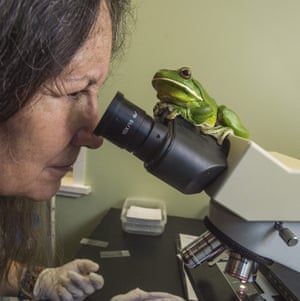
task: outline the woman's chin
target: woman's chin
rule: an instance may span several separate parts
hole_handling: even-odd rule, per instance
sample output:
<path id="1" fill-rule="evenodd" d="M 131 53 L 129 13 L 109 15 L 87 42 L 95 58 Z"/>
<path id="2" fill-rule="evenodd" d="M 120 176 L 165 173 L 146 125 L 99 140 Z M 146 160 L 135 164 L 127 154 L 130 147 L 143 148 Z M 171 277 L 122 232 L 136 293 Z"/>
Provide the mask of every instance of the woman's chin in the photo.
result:
<path id="1" fill-rule="evenodd" d="M 34 201 L 39 202 L 46 202 L 50 200 L 53 196 L 55 196 L 58 191 L 60 187 L 60 180 L 56 185 L 52 184 L 53 185 L 48 185 L 45 187 L 40 188 L 35 190 L 31 192 L 26 193 L 24 196 Z"/>

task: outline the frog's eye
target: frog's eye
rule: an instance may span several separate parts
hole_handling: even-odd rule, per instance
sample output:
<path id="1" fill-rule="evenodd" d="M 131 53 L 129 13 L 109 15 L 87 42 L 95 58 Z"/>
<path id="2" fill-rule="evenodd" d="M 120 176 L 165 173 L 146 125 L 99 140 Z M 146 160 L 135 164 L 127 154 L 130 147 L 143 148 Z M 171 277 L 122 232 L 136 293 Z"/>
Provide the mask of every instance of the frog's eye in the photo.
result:
<path id="1" fill-rule="evenodd" d="M 184 68 L 181 68 L 179 72 L 180 76 L 184 78 L 185 79 L 190 79 L 192 76 L 191 69 L 187 67 L 182 67 Z"/>

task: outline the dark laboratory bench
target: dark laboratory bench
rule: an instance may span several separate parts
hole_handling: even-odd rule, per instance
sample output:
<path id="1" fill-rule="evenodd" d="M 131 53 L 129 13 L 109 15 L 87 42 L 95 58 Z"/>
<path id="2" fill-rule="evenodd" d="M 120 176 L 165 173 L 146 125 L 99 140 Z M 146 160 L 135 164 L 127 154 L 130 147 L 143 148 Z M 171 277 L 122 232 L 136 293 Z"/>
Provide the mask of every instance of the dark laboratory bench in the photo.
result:
<path id="1" fill-rule="evenodd" d="M 182 276 L 182 266 L 179 262 L 176 255 L 176 243 L 179 233 L 183 233 L 193 235 L 200 235 L 206 230 L 201 220 L 171 216 L 167 216 L 167 222 L 163 233 L 158 236 L 150 236 L 126 233 L 122 230 L 120 217 L 121 213 L 120 209 L 111 208 L 107 213 L 88 238 L 110 242 L 107 248 L 101 248 L 82 244 L 75 258 L 89 258 L 99 263 L 100 267 L 100 271 L 105 280 L 104 287 L 86 299 L 88 301 L 108 301 L 115 295 L 127 292 L 137 287 L 149 291 L 165 291 L 186 298 L 186 292 Z M 198 297 L 200 301 L 229 301 L 238 300 L 224 277 L 216 267 L 208 267 L 206 263 L 196 269 L 190 270 L 189 273 Z M 106 251 L 109 250 L 129 250 L 131 257 L 107 258 L 100 258 L 100 251 Z"/>

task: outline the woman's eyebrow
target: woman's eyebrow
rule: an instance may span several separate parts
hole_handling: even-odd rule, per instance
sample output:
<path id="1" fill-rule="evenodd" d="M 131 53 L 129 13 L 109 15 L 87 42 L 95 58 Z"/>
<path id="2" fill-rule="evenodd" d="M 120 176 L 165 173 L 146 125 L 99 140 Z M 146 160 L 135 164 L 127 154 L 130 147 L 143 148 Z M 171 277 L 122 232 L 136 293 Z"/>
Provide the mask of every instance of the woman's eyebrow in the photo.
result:
<path id="1" fill-rule="evenodd" d="M 84 77 L 77 78 L 73 77 L 69 78 L 66 79 L 66 83 L 82 82 L 86 82 L 85 88 L 86 87 L 88 87 L 96 84 L 97 83 L 97 79 L 94 77 L 86 76 L 82 76 Z"/>

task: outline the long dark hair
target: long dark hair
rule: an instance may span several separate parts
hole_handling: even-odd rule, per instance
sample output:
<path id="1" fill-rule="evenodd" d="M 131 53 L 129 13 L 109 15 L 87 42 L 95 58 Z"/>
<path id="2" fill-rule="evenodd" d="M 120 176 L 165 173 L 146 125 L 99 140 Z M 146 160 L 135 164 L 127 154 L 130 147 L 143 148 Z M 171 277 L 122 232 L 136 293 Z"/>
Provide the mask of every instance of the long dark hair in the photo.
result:
<path id="1" fill-rule="evenodd" d="M 100 0 L 50 0 L 34 0 L 28 1 L 16 0 L 8 1 L 0 0 L 0 122 L 5 121 L 23 106 L 32 96 L 40 85 L 50 78 L 56 77 L 70 61 L 77 50 L 85 41 L 95 21 L 100 5 Z M 117 50 L 122 43 L 123 38 L 120 34 L 120 23 L 124 20 L 123 13 L 128 7 L 128 0 L 107 0 L 111 15 L 113 27 L 113 51 Z"/>
<path id="2" fill-rule="evenodd" d="M 9 0 L 0 0 L 0 126 L 27 103 L 45 81 L 56 78 L 72 59 L 76 52 L 83 44 L 87 38 L 95 22 L 99 12 L 101 0 Z M 38 254 L 45 253 L 39 249 L 43 243 L 40 239 L 47 236 L 40 231 L 42 227 L 47 206 L 44 204 L 18 198 L 0 196 L 0 281 L 9 269 L 12 259 L 17 260 L 27 265 L 41 264 Z M 106 0 L 111 14 L 113 37 L 113 51 L 114 53 L 122 46 L 124 35 L 125 21 L 124 17 L 129 10 L 129 0 Z"/>

